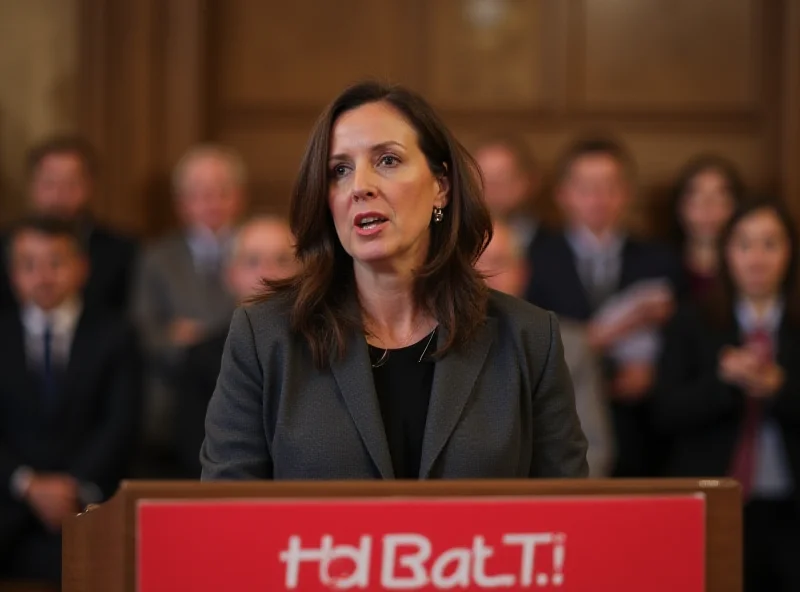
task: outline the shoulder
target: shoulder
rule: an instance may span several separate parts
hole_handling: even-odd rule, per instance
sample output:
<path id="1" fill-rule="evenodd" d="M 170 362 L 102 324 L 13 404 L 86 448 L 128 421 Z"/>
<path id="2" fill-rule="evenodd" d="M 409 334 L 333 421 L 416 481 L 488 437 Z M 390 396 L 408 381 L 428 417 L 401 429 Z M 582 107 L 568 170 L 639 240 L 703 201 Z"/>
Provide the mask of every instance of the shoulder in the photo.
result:
<path id="1" fill-rule="evenodd" d="M 76 330 L 85 330 L 92 331 L 97 341 L 105 344 L 114 343 L 120 343 L 128 346 L 135 345 L 137 341 L 137 332 L 132 322 L 124 315 L 108 310 L 100 308 L 86 308 L 82 311 Z M 101 339 L 96 337 L 102 335 Z"/>
<path id="2" fill-rule="evenodd" d="M 231 326 L 231 340 L 241 337 L 241 333 L 249 331 L 258 343 L 271 342 L 289 339 L 292 332 L 290 320 L 292 303 L 288 296 L 284 294 L 272 294 L 258 302 L 241 306 L 236 310 Z"/>
<path id="3" fill-rule="evenodd" d="M 658 241 L 636 239 L 632 238 L 626 240 L 625 246 L 627 251 L 640 257 L 645 257 L 649 260 L 658 262 L 667 265 L 679 265 L 679 259 L 678 254 L 672 246 L 666 243 Z"/>
<path id="4" fill-rule="evenodd" d="M 120 249 L 129 250 L 135 249 L 136 241 L 133 237 L 117 231 L 103 225 L 96 225 L 92 228 L 91 235 L 91 240 L 99 245 L 106 247 L 115 247 Z"/>
<path id="5" fill-rule="evenodd" d="M 551 332 L 555 329 L 557 322 L 553 314 L 539 307 L 524 300 L 490 289 L 488 308 L 488 317 L 495 320 L 502 331 L 508 332 L 528 338 L 534 337 L 540 340 L 544 335 L 549 342 Z"/>
<path id="6" fill-rule="evenodd" d="M 144 251 L 143 257 L 145 265 L 158 265 L 174 258 L 175 254 L 182 251 L 188 252 L 188 247 L 185 239 L 182 234 L 176 233 L 158 239 L 149 245 Z"/>
<path id="7" fill-rule="evenodd" d="M 529 253 L 531 257 L 540 257 L 544 255 L 549 255 L 559 252 L 568 252 L 568 244 L 563 232 L 543 229 L 539 231 L 530 246 Z"/>

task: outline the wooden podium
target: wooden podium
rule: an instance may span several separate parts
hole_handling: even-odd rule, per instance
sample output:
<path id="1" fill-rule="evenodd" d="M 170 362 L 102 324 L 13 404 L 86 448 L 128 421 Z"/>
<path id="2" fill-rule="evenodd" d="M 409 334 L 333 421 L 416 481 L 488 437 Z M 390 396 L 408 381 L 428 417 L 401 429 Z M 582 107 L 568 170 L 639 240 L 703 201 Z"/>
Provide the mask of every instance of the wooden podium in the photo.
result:
<path id="1" fill-rule="evenodd" d="M 710 592 L 736 592 L 742 590 L 742 505 L 739 485 L 731 480 L 708 479 L 704 480 L 586 480 L 452 481 L 222 482 L 217 483 L 134 481 L 124 482 L 113 499 L 68 520 L 64 527 L 63 574 L 63 592 L 145 592 L 137 578 L 138 553 L 142 552 L 138 538 L 137 513 L 144 503 L 159 505 L 166 511 L 177 502 L 198 507 L 219 502 L 247 505 L 241 502 L 280 500 L 291 503 L 321 500 L 410 500 L 469 499 L 482 500 L 486 507 L 498 500 L 583 500 L 585 511 L 591 511 L 591 504 L 608 499 L 647 500 L 684 497 L 703 500 L 704 540 L 697 553 L 704 556 L 705 591 Z"/>

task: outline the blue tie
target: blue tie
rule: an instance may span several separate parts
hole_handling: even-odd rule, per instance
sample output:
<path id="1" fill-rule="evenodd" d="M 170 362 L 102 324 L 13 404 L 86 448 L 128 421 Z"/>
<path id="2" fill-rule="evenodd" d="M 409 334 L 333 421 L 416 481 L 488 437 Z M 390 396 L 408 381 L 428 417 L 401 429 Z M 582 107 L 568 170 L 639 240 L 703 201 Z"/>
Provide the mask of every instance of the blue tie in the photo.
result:
<path id="1" fill-rule="evenodd" d="M 42 375 L 43 383 L 43 392 L 45 401 L 48 406 L 55 402 L 56 395 L 56 382 L 55 371 L 53 361 L 53 349 L 52 345 L 53 337 L 52 326 L 48 323 L 45 328 L 43 339 L 44 343 Z"/>

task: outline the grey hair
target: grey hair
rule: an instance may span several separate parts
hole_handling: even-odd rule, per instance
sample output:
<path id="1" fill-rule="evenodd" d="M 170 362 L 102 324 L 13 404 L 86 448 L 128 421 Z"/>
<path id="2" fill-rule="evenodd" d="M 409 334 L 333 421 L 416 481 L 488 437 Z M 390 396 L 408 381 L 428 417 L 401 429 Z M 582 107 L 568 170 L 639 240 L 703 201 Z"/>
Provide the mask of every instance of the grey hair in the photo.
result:
<path id="1" fill-rule="evenodd" d="M 230 147 L 218 144 L 207 143 L 193 146 L 183 154 L 175 166 L 171 177 L 173 189 L 176 195 L 180 193 L 186 172 L 191 165 L 198 160 L 209 157 L 218 159 L 226 163 L 230 171 L 233 182 L 239 187 L 243 187 L 247 181 L 247 172 L 245 163 L 240 154 Z"/>
<path id="2" fill-rule="evenodd" d="M 291 233 L 289 222 L 285 217 L 273 214 L 257 214 L 250 217 L 236 227 L 233 234 L 230 239 L 226 252 L 226 263 L 229 264 L 233 262 L 238 255 L 241 236 L 244 230 L 255 224 L 264 223 L 274 223 L 285 227 Z"/>

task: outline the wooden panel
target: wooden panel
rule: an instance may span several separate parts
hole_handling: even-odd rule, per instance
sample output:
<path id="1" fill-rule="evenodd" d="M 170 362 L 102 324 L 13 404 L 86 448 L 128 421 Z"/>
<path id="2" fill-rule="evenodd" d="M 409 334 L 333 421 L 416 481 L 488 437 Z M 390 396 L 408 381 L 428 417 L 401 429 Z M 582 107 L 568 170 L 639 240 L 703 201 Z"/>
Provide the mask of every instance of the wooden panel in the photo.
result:
<path id="1" fill-rule="evenodd" d="M 584 0 L 583 33 L 583 98 L 588 108 L 612 108 L 687 109 L 709 107 L 739 110 L 751 109 L 757 97 L 757 80 L 759 53 L 759 0 Z"/>
<path id="2" fill-rule="evenodd" d="M 490 108 L 524 106 L 529 109 L 545 103 L 551 90 L 546 84 L 548 74 L 547 63 L 554 53 L 547 43 L 553 38 L 544 34 L 551 23 L 547 14 L 546 0 L 438 0 L 429 4 L 427 36 L 430 56 L 427 84 L 430 99 L 438 105 L 446 107 Z"/>
<path id="3" fill-rule="evenodd" d="M 346 85 L 358 78 L 369 76 L 390 79 L 403 79 L 410 47 L 406 24 L 410 13 L 405 2 L 375 2 L 371 0 L 339 0 L 335 2 L 321 2 L 317 0 L 295 0 L 291 2 L 254 0 L 228 0 L 215 3 L 215 41 L 219 70 L 215 72 L 220 104 L 250 104 L 278 106 L 305 104 L 317 105 L 326 103 Z"/>
<path id="4" fill-rule="evenodd" d="M 279 212 L 287 212 L 292 187 L 309 134 L 309 130 L 303 126 L 296 128 L 287 128 L 267 129 L 261 128 L 239 129 L 224 131 L 217 140 L 233 146 L 241 153 L 248 169 L 250 180 L 249 194 L 252 210 L 260 211 L 269 210 Z"/>

